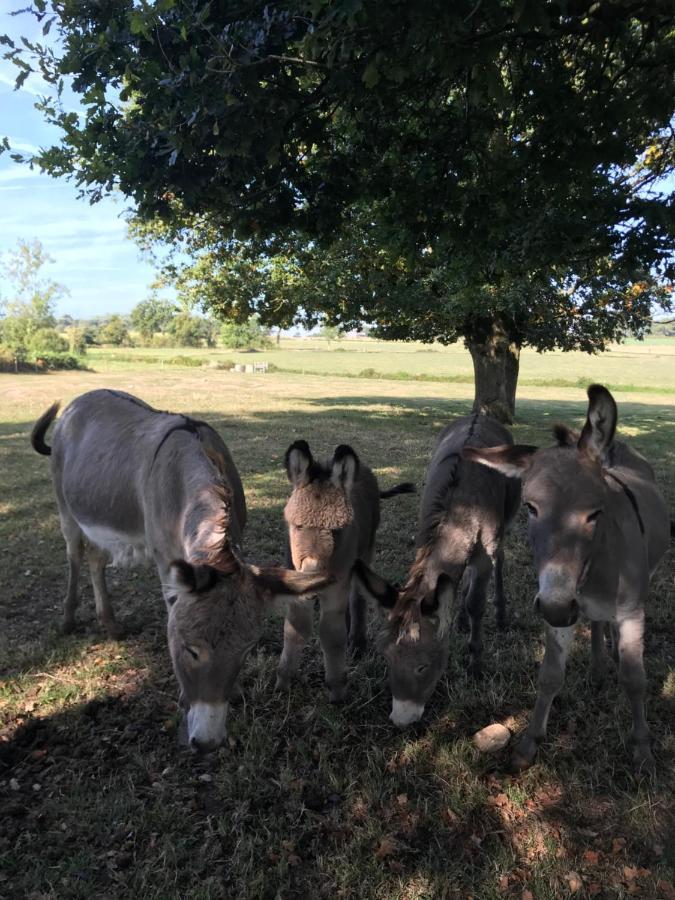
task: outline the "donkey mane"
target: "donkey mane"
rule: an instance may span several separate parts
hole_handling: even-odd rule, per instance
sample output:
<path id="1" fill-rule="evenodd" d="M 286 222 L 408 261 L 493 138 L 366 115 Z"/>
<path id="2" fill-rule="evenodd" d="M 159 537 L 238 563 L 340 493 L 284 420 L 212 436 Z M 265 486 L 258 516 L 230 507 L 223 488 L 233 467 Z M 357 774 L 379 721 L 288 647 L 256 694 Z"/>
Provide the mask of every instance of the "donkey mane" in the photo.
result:
<path id="1" fill-rule="evenodd" d="M 435 494 L 431 500 L 426 523 L 418 536 L 418 546 L 426 548 L 430 551 L 437 537 L 439 527 L 445 519 L 452 494 L 458 483 L 458 474 L 462 458 L 461 451 L 475 433 L 481 414 L 477 412 L 473 416 L 463 444 L 460 450 L 451 452 L 441 459 L 437 465 L 434 474 L 438 486 Z M 419 551 L 414 566 L 420 561 Z M 441 472 L 443 477 L 437 478 Z"/>

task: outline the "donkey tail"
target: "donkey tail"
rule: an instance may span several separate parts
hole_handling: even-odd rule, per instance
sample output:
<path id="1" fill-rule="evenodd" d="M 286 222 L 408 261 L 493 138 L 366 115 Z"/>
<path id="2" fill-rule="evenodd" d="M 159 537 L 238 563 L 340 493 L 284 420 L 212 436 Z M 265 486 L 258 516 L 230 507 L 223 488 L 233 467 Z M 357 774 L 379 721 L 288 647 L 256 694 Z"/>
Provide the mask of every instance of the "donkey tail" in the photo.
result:
<path id="1" fill-rule="evenodd" d="M 45 443 L 44 438 L 47 430 L 56 416 L 61 403 L 57 401 L 50 406 L 37 421 L 34 426 L 31 433 L 31 444 L 34 450 L 39 453 L 47 456 L 51 455 L 52 449 Z"/>
<path id="2" fill-rule="evenodd" d="M 380 491 L 379 495 L 381 499 L 387 499 L 399 494 L 405 494 L 416 493 L 416 487 L 414 483 L 408 482 L 401 483 L 385 491 Z"/>

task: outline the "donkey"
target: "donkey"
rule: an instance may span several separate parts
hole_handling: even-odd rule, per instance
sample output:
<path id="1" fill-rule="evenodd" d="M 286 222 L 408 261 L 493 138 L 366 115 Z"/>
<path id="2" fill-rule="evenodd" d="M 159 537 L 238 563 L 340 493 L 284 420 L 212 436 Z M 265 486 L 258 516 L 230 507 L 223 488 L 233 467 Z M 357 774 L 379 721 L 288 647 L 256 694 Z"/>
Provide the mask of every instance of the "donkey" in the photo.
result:
<path id="1" fill-rule="evenodd" d="M 122 630 L 114 615 L 105 583 L 105 566 L 109 561 L 121 565 L 152 559 L 157 567 L 168 612 L 168 643 L 187 718 L 189 744 L 195 750 L 211 750 L 224 741 L 229 703 L 243 661 L 260 636 L 263 616 L 275 597 L 316 592 L 330 581 L 324 574 L 305 574 L 278 568 L 259 568 L 242 562 L 239 549 L 247 514 L 240 477 L 225 444 L 208 424 L 183 416 L 160 412 L 127 393 L 103 389 L 80 395 L 65 409 L 54 429 L 51 448 L 45 442 L 45 434 L 60 406 L 54 403 L 37 421 L 30 440 L 35 451 L 51 457 L 51 471 L 68 558 L 69 574 L 65 604 L 64 631 L 74 628 L 78 578 L 86 539 L 97 613 L 112 638 L 120 637 Z"/>
<path id="2" fill-rule="evenodd" d="M 348 627 L 350 648 L 357 654 L 366 646 L 366 604 L 352 582 L 352 569 L 357 558 L 371 559 L 380 516 L 380 499 L 416 491 L 412 483 L 403 483 L 381 493 L 372 469 L 361 463 L 353 448 L 339 444 L 330 463 L 315 462 L 306 440 L 298 440 L 289 447 L 285 456 L 286 471 L 293 488 L 284 512 L 287 529 L 288 564 L 300 571 L 328 573 L 334 581 L 321 595 L 319 634 L 324 656 L 326 682 L 331 703 L 342 701 L 346 690 L 346 652 Z M 278 669 L 277 687 L 285 690 L 298 670 L 302 648 L 312 631 L 312 608 L 300 602 L 290 602 L 284 626 L 284 646 Z"/>
<path id="3" fill-rule="evenodd" d="M 638 768 L 653 766 L 645 708 L 646 680 L 643 662 L 644 619 L 649 580 L 668 547 L 670 527 L 668 511 L 648 461 L 627 446 L 614 440 L 618 410 L 610 392 L 601 385 L 589 386 L 587 418 L 580 436 L 563 426 L 556 426 L 557 445 L 546 450 L 527 445 L 465 450 L 465 457 L 522 481 L 524 502 L 529 512 L 529 537 L 540 584 L 534 607 L 546 622 L 546 650 L 539 674 L 537 696 L 533 716 L 513 755 L 513 766 L 518 771 L 532 764 L 539 744 L 545 737 L 552 701 L 562 687 L 567 655 L 580 612 L 592 621 L 592 670 L 597 676 L 603 672 L 603 623 L 610 623 L 618 653 L 619 678 L 631 703 L 633 722 L 633 762 Z"/>
<path id="4" fill-rule="evenodd" d="M 505 531 L 516 515 L 520 500 L 519 486 L 514 482 L 462 459 L 464 447 L 486 447 L 513 442 L 510 433 L 494 419 L 478 413 L 455 420 L 441 432 L 427 474 L 419 515 L 415 557 L 405 586 L 399 590 L 377 575 L 361 560 L 355 565 L 355 576 L 363 591 L 390 613 L 378 639 L 379 648 L 387 660 L 392 698 L 391 720 L 401 728 L 421 719 L 426 704 L 446 666 L 449 647 L 449 627 L 461 582 L 467 577 L 468 587 L 463 606 L 470 619 L 470 674 L 480 676 L 482 649 L 482 619 L 485 607 L 487 587 L 493 570 L 495 577 L 495 604 L 499 629 L 505 626 L 505 599 L 503 587 L 503 542 Z"/>

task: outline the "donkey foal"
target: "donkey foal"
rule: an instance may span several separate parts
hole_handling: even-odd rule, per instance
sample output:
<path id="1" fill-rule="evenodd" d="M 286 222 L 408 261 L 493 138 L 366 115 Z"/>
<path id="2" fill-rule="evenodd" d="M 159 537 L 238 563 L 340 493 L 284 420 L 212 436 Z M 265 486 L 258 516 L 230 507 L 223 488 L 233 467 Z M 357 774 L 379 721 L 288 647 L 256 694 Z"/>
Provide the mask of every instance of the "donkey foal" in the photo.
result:
<path id="1" fill-rule="evenodd" d="M 366 604 L 352 580 L 352 569 L 357 558 L 371 560 L 376 532 L 380 518 L 380 499 L 415 491 L 414 485 L 405 483 L 380 493 L 377 480 L 371 469 L 361 463 L 353 449 L 346 445 L 337 446 L 332 461 L 325 463 L 315 462 L 307 442 L 300 440 L 291 445 L 286 452 L 286 470 L 293 489 L 284 511 L 288 534 L 289 563 L 302 573 L 326 573 L 335 581 L 321 593 L 319 635 L 324 657 L 325 676 L 331 702 L 342 701 L 346 688 L 346 663 L 347 627 L 352 651 L 359 654 L 366 646 Z M 284 646 L 278 670 L 277 687 L 286 689 L 298 669 L 302 648 L 312 630 L 312 609 L 305 604 L 290 601 L 284 628 Z"/>

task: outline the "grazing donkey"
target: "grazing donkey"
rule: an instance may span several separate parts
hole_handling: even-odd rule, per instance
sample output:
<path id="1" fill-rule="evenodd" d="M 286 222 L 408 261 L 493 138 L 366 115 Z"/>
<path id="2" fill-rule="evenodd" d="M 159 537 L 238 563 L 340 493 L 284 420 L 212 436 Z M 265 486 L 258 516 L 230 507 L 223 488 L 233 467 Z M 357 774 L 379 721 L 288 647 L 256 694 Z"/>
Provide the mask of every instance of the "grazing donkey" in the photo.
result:
<path id="1" fill-rule="evenodd" d="M 69 562 L 69 575 L 63 629 L 72 630 L 77 599 L 77 584 L 86 538 L 97 613 L 111 637 L 119 637 L 122 630 L 115 619 L 106 587 L 104 571 L 108 561 L 123 565 L 150 558 L 156 564 L 168 610 L 168 639 L 173 665 L 186 708 L 190 746 L 196 750 L 211 750 L 225 740 L 228 705 L 244 658 L 260 636 L 263 615 L 275 596 L 317 591 L 328 583 L 326 576 L 245 565 L 237 552 L 247 517 L 241 480 L 228 450 L 216 432 L 205 423 L 184 416 L 160 412 L 127 393 L 97 389 L 75 399 L 65 410 L 54 428 L 52 447 L 46 446 L 44 437 L 60 406 L 56 403 L 39 418 L 30 437 L 35 451 L 51 457 L 51 470 Z"/>
<path id="2" fill-rule="evenodd" d="M 405 482 L 381 493 L 372 470 L 361 463 L 353 449 L 346 445 L 337 446 L 332 461 L 325 463 L 315 461 L 306 440 L 298 440 L 289 447 L 285 456 L 287 474 L 293 488 L 284 512 L 287 528 L 289 563 L 299 571 L 328 573 L 334 581 L 321 595 L 319 634 L 324 656 L 325 676 L 331 702 L 342 701 L 346 688 L 346 670 L 347 620 L 351 649 L 358 654 L 366 645 L 366 605 L 352 581 L 352 569 L 357 558 L 371 560 L 376 532 L 380 518 L 380 499 L 415 491 L 414 485 Z M 290 602 L 284 627 L 284 646 L 278 670 L 277 687 L 286 689 L 299 666 L 302 647 L 312 632 L 312 607 L 298 602 Z"/>
<path id="3" fill-rule="evenodd" d="M 458 592 L 465 572 L 469 582 L 463 607 L 470 619 L 470 672 L 480 675 L 482 647 L 481 625 L 486 601 L 486 591 L 493 569 L 495 574 L 495 603 L 498 627 L 503 628 L 505 623 L 505 600 L 503 588 L 503 536 L 518 511 L 520 492 L 516 483 L 462 459 L 464 447 L 488 447 L 512 441 L 510 433 L 496 421 L 481 413 L 454 420 L 441 433 L 428 470 L 420 507 L 415 558 L 404 587 L 398 591 L 360 560 L 355 567 L 356 578 L 363 590 L 389 612 L 388 621 L 380 633 L 378 643 L 387 661 L 392 697 L 391 721 L 402 728 L 420 719 L 426 704 L 447 664 L 450 621 Z"/>
<path id="4" fill-rule="evenodd" d="M 589 403 L 586 421 L 580 437 L 561 425 L 555 428 L 558 445 L 544 450 L 527 445 L 465 450 L 465 456 L 523 482 L 523 498 L 529 512 L 529 537 L 540 584 L 534 607 L 547 623 L 545 655 L 539 672 L 538 691 L 533 716 L 514 753 L 513 764 L 517 770 L 530 766 L 545 735 L 552 701 L 563 685 L 566 658 L 579 612 L 591 619 L 593 670 L 596 677 L 604 670 L 603 623 L 610 623 L 618 653 L 619 677 L 631 703 L 633 720 L 633 762 L 639 767 L 653 765 L 644 707 L 646 683 L 643 661 L 644 612 L 650 577 L 669 545 L 669 515 L 648 461 L 622 443 L 614 441 L 617 413 L 616 403 L 607 389 L 597 384 L 588 388 Z"/>

